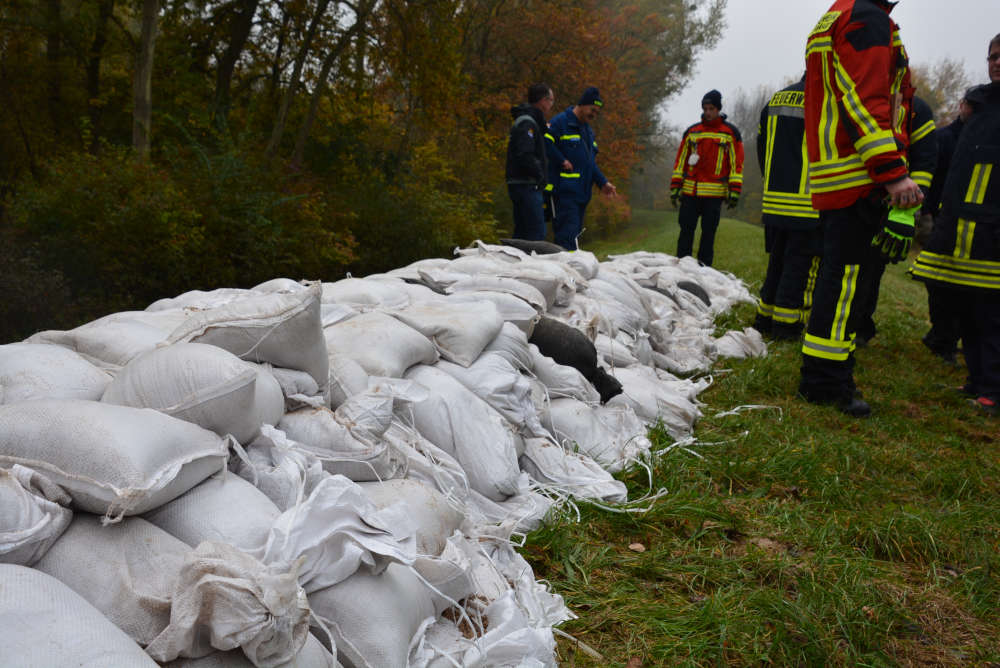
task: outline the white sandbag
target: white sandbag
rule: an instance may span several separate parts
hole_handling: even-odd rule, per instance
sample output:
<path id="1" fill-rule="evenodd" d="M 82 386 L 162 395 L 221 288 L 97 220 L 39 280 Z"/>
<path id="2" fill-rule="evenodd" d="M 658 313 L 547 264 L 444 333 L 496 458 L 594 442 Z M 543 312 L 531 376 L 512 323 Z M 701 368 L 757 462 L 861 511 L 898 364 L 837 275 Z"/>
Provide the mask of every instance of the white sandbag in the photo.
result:
<path id="1" fill-rule="evenodd" d="M 325 390 L 328 382 L 329 364 L 322 333 L 320 305 L 321 286 L 315 283 L 308 290 L 293 294 L 274 293 L 250 297 L 230 304 L 195 314 L 172 332 L 169 339 L 170 343 L 194 342 L 214 345 L 229 351 L 242 359 L 254 362 L 268 362 L 275 366 L 306 371 L 316 380 L 321 390 Z"/>
<path id="2" fill-rule="evenodd" d="M 648 435 L 648 429 L 645 423 L 630 406 L 623 404 L 617 404 L 609 403 L 593 409 L 599 421 L 626 444 L 626 457 L 629 461 L 643 457 L 652 449 L 652 443 Z"/>
<path id="3" fill-rule="evenodd" d="M 767 345 L 764 341 L 759 331 L 751 327 L 747 327 L 741 331 L 737 330 L 731 330 L 715 340 L 716 350 L 719 357 L 743 359 L 754 357 L 761 357 L 767 355 Z"/>
<path id="4" fill-rule="evenodd" d="M 615 321 L 605 312 L 603 303 L 582 293 L 578 293 L 569 306 L 550 309 L 548 315 L 557 318 L 583 332 L 591 339 L 595 338 L 598 333 L 604 333 L 613 336 L 617 334 L 619 329 Z M 623 311 L 619 311 L 617 320 L 627 319 L 627 331 L 638 331 L 641 324 L 638 319 L 628 319 L 629 315 Z"/>
<path id="5" fill-rule="evenodd" d="M 434 270 L 442 268 L 450 264 L 451 260 L 444 258 L 427 258 L 425 259 L 416 261 L 406 266 L 390 270 L 385 274 L 391 277 L 401 278 L 406 281 L 418 282 L 421 280 L 419 274 L 419 270 Z"/>
<path id="6" fill-rule="evenodd" d="M 454 248 L 454 255 L 461 257 L 485 257 L 496 261 L 512 263 L 519 262 L 529 257 L 528 253 L 516 247 L 499 244 L 488 244 L 480 240 L 475 240 L 473 244 L 466 248 Z"/>
<path id="7" fill-rule="evenodd" d="M 7 668 L 37 668 L 61 666 L 84 668 L 156 668 L 157 664 L 125 633 L 82 597 L 57 579 L 31 568 L 0 563 L 0 625 L 3 629 L 2 663 Z"/>
<path id="8" fill-rule="evenodd" d="M 284 398 L 285 412 L 305 407 L 317 407 L 327 405 L 329 400 L 319 389 L 318 384 L 308 373 L 297 370 L 274 367 L 268 364 L 258 365 L 272 375 L 277 382 Z"/>
<path id="9" fill-rule="evenodd" d="M 494 501 L 474 490 L 470 491 L 466 503 L 466 512 L 469 523 L 475 528 L 473 533 L 508 541 L 513 534 L 525 535 L 539 528 L 548 513 L 554 505 L 554 499 L 534 491 L 529 474 L 522 472 L 517 479 L 517 493 L 502 501 Z"/>
<path id="10" fill-rule="evenodd" d="M 587 281 L 598 276 L 601 264 L 592 252 L 577 249 L 576 251 L 568 251 L 541 256 L 537 259 L 558 262 L 569 265 Z"/>
<path id="11" fill-rule="evenodd" d="M 539 311 L 520 298 L 506 293 L 487 291 L 454 292 L 448 299 L 449 303 L 473 304 L 488 301 L 494 303 L 502 320 L 506 323 L 513 323 L 529 337 L 540 317 Z"/>
<path id="12" fill-rule="evenodd" d="M 530 372 L 533 368 L 533 360 L 528 341 L 528 334 L 512 323 L 505 323 L 504 326 L 492 342 L 484 349 L 483 354 L 490 353 L 499 354 L 505 359 L 516 369 L 523 372 Z"/>
<path id="13" fill-rule="evenodd" d="M 358 315 L 359 311 L 347 305 L 332 303 L 323 303 L 320 309 L 322 326 L 325 328 Z"/>
<path id="14" fill-rule="evenodd" d="M 626 367 L 639 364 L 638 360 L 624 343 L 617 339 L 613 339 L 605 334 L 598 334 L 594 342 L 599 358 L 607 365 L 613 369 L 619 367 Z M 624 336 L 623 332 L 618 336 Z"/>
<path id="15" fill-rule="evenodd" d="M 390 314 L 419 332 L 431 341 L 442 357 L 457 364 L 468 366 L 477 358 L 485 347 L 496 337 L 503 325 L 503 321 L 495 305 L 488 301 L 455 304 L 443 301 L 416 303 Z"/>
<path id="16" fill-rule="evenodd" d="M 359 311 L 386 310 L 404 308 L 410 303 L 407 293 L 386 281 L 382 281 L 352 278 L 346 278 L 333 283 L 323 283 L 322 292 L 322 302 L 327 303 L 345 304 Z"/>
<path id="17" fill-rule="evenodd" d="M 526 439 L 526 451 L 520 458 L 521 468 L 537 482 L 580 499 L 593 499 L 606 502 L 621 503 L 627 499 L 627 489 L 624 483 L 616 480 L 592 458 L 578 452 L 570 452 L 546 439 Z"/>
<path id="18" fill-rule="evenodd" d="M 563 446 L 571 451 L 578 450 L 592 458 L 608 471 L 616 473 L 639 454 L 628 436 L 617 433 L 601 421 L 597 408 L 571 398 L 561 398 L 551 400 L 548 414 L 543 417 L 543 423 Z"/>
<path id="19" fill-rule="evenodd" d="M 299 282 L 288 278 L 276 278 L 261 283 L 250 289 L 257 293 L 283 293 L 292 294 L 308 290 L 308 285 Z"/>
<path id="20" fill-rule="evenodd" d="M 448 537 L 461 525 L 464 517 L 463 512 L 449 503 L 445 496 L 429 485 L 415 480 L 399 479 L 380 482 L 358 483 L 366 495 L 378 509 L 387 508 L 397 503 L 401 503 L 406 507 L 411 525 L 415 531 L 417 554 L 423 556 L 439 556 L 443 550 Z"/>
<path id="21" fill-rule="evenodd" d="M 600 402 L 600 394 L 588 380 L 576 368 L 558 364 L 551 358 L 541 354 L 535 344 L 530 344 L 529 348 L 532 358 L 532 367 L 534 375 L 545 386 L 548 396 L 552 399 L 569 397 L 584 402 L 596 404 Z"/>
<path id="22" fill-rule="evenodd" d="M 149 312 L 155 312 L 174 309 L 207 310 L 219 307 L 254 296 L 254 291 L 245 289 L 233 288 L 221 288 L 209 291 L 192 290 L 173 298 L 165 298 L 157 301 L 148 306 L 145 310 Z"/>
<path id="23" fill-rule="evenodd" d="M 340 660 L 349 668 L 407 668 L 408 652 L 411 644 L 435 618 L 435 606 L 430 591 L 413 572 L 398 564 L 392 564 L 384 572 L 377 575 L 361 571 L 339 584 L 311 593 L 308 598 L 313 611 L 330 629 L 335 639 Z"/>
<path id="24" fill-rule="evenodd" d="M 167 340 L 171 332 L 189 317 L 184 310 L 171 309 L 153 313 L 141 311 L 114 313 L 68 331 L 49 330 L 37 333 L 26 339 L 26 343 L 40 343 L 60 345 L 76 352 L 88 361 L 103 369 L 115 371 L 139 355 L 152 350 Z"/>
<path id="25" fill-rule="evenodd" d="M 611 321 L 617 329 L 623 330 L 633 335 L 647 325 L 650 319 L 650 314 L 646 306 L 646 302 L 637 291 L 642 289 L 622 276 L 610 272 L 590 281 L 586 295 L 597 300 L 600 304 L 600 309 Z"/>
<path id="26" fill-rule="evenodd" d="M 402 474 L 405 464 L 382 437 L 393 418 L 393 400 L 391 396 L 381 396 L 366 391 L 349 398 L 334 411 L 324 408 L 308 408 L 285 414 L 276 426 L 295 443 L 296 449 L 302 449 L 319 459 L 327 473 L 343 475 L 354 481 L 366 481 L 388 479 Z"/>
<path id="27" fill-rule="evenodd" d="M 248 443 L 259 434 L 262 423 L 274 424 L 284 412 L 284 399 L 280 386 L 271 374 L 257 366 L 242 360 L 222 348 L 199 343 L 178 343 L 143 354 L 125 366 L 108 386 L 102 398 L 102 402 L 138 408 L 151 408 L 165 414 L 199 425 L 222 436 L 230 434 L 242 443 Z"/>
<path id="28" fill-rule="evenodd" d="M 16 464 L 10 469 L 0 469 L 0 563 L 6 563 L 30 566 L 40 559 L 65 530 L 72 519 L 72 512 L 67 508 L 71 499 L 64 491 L 41 474 Z"/>
<path id="29" fill-rule="evenodd" d="M 232 650 L 227 652 L 215 652 L 205 657 L 194 659 L 180 658 L 162 665 L 166 668 L 253 668 L 254 665 L 241 650 Z M 276 668 L 341 668 L 334 655 L 330 653 L 314 635 L 309 634 L 304 645 L 297 655 L 289 662 L 281 664 Z"/>
<path id="30" fill-rule="evenodd" d="M 402 321 L 384 313 L 368 312 L 324 329 L 324 335 L 330 356 L 341 355 L 355 361 L 368 375 L 401 378 L 407 369 L 416 364 L 434 364 L 439 357 L 433 343 L 422 334 Z"/>
<path id="31" fill-rule="evenodd" d="M 406 377 L 423 385 L 431 392 L 429 398 L 412 406 L 416 429 L 433 443 L 456 458 L 467 474 L 470 487 L 494 500 L 501 500 L 517 492 L 516 482 L 519 472 L 513 432 L 505 425 L 502 416 L 456 380 L 441 370 L 420 364 L 407 372 Z"/>
<path id="32" fill-rule="evenodd" d="M 73 351 L 57 345 L 26 343 L 13 343 L 0 346 L 0 403 L 11 403 L 36 399 L 77 399 L 98 400 L 112 378 L 107 372 L 98 368 Z"/>
<path id="33" fill-rule="evenodd" d="M 303 591 L 296 583 L 294 574 L 266 567 L 252 557 L 225 543 L 203 543 L 195 550 L 141 518 L 129 518 L 116 525 L 102 527 L 98 517 L 81 513 L 35 567 L 61 581 L 86 599 L 137 642 L 156 660 L 164 663 L 180 656 L 196 658 L 220 650 L 241 649 L 257 667 L 276 666 L 291 660 L 303 646 L 308 632 L 309 608 Z"/>
<path id="34" fill-rule="evenodd" d="M 60 486 L 72 497 L 74 506 L 89 512 L 109 515 L 113 520 L 124 514 L 138 514 L 168 502 L 224 467 L 228 453 L 228 441 L 198 426 L 155 411 L 80 400 L 45 400 L 0 406 L 0 468 L 19 464 L 38 471 Z"/>
<path id="35" fill-rule="evenodd" d="M 652 369 L 645 367 L 614 369 L 614 376 L 622 383 L 623 392 L 610 400 L 610 405 L 629 405 L 637 415 L 651 425 L 660 420 L 672 438 L 679 438 L 690 434 L 697 419 L 701 417 L 701 413 L 697 406 L 682 393 L 677 391 L 668 383 L 662 382 Z"/>
<path id="36" fill-rule="evenodd" d="M 269 425 L 263 425 L 260 436 L 245 448 L 246 458 L 235 458 L 230 461 L 231 470 L 256 487 L 282 511 L 299 504 L 326 475 L 319 460 L 301 449 L 279 430 Z"/>
<path id="37" fill-rule="evenodd" d="M 360 392 L 367 388 L 369 375 L 361 365 L 352 358 L 342 354 L 331 353 L 329 357 L 330 363 L 330 404 L 332 408 L 337 408 L 351 396 Z M 433 353 L 433 346 L 424 340 L 428 345 Z"/>
<path id="38" fill-rule="evenodd" d="M 495 353 L 484 353 L 468 368 L 442 360 L 435 367 L 451 376 L 502 415 L 519 433 L 530 436 L 545 436 L 546 432 L 539 421 L 537 412 L 531 398 L 531 387 L 526 377 L 514 368 L 502 355 Z"/>
<path id="39" fill-rule="evenodd" d="M 406 456 L 407 464 L 406 478 L 419 481 L 432 486 L 448 498 L 456 501 L 467 498 L 469 491 L 468 479 L 464 470 L 454 457 L 429 441 L 413 428 L 407 426 L 395 419 L 383 436 L 401 456 Z"/>
<path id="40" fill-rule="evenodd" d="M 549 304 L 544 296 L 538 289 L 527 283 L 516 279 L 487 275 L 475 275 L 477 276 L 464 277 L 450 284 L 447 293 L 454 295 L 470 292 L 494 292 L 512 295 L 532 306 L 540 314 L 544 314 L 548 309 Z"/>

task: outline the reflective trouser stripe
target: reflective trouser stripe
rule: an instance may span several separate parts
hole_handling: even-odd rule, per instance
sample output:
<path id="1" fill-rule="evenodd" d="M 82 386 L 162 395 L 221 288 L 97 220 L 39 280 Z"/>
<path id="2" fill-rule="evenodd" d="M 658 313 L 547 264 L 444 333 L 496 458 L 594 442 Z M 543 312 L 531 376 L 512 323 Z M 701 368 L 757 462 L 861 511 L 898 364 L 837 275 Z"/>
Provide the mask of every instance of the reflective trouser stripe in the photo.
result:
<path id="1" fill-rule="evenodd" d="M 813 258 L 803 296 L 802 304 L 803 320 L 808 320 L 808 315 L 811 310 L 813 301 L 813 295 L 819 271 L 820 257 L 817 256 Z"/>
<path id="2" fill-rule="evenodd" d="M 830 334 L 832 339 L 844 341 L 847 337 L 847 329 L 852 303 L 856 294 L 858 273 L 861 265 L 845 265 L 844 272 L 841 282 L 841 291 L 837 301 L 834 319 Z"/>
<path id="3" fill-rule="evenodd" d="M 853 341 L 844 341 L 832 339 L 826 339 L 812 335 L 807 333 L 804 338 L 802 349 L 802 354 L 810 356 L 835 361 L 847 361 L 855 346 Z"/>
<path id="4" fill-rule="evenodd" d="M 801 318 L 801 309 L 793 309 L 775 306 L 773 312 L 773 319 L 778 322 L 792 324 L 798 323 Z"/>
<path id="5" fill-rule="evenodd" d="M 758 299 L 757 306 L 757 314 L 763 317 L 773 317 L 774 309 L 775 308 L 773 305 L 764 303 L 762 300 Z"/>

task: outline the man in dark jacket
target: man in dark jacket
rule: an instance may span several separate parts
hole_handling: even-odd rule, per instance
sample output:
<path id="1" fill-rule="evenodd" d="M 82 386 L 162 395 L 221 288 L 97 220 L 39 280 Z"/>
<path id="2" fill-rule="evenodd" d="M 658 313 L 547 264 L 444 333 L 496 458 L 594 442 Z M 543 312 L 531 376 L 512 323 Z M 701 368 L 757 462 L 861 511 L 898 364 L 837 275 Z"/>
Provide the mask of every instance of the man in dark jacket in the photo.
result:
<path id="1" fill-rule="evenodd" d="M 528 102 L 511 108 L 512 124 L 507 152 L 506 177 L 508 192 L 513 204 L 514 238 L 538 241 L 545 239 L 546 231 L 543 210 L 543 197 L 547 174 L 546 153 L 544 139 L 547 128 L 545 116 L 551 109 L 554 99 L 551 89 L 546 84 L 538 83 L 528 88 Z"/>
<path id="2" fill-rule="evenodd" d="M 551 120 L 546 138 L 549 175 L 549 187 L 552 193 L 554 238 L 555 242 L 567 250 L 577 250 L 577 238 L 582 231 L 582 221 L 594 187 L 598 187 L 605 196 L 613 197 L 617 195 L 617 190 L 603 174 L 596 164 L 598 150 L 591 123 L 598 118 L 603 104 L 598 89 L 594 87 L 587 87 L 576 105 L 568 108 Z"/>

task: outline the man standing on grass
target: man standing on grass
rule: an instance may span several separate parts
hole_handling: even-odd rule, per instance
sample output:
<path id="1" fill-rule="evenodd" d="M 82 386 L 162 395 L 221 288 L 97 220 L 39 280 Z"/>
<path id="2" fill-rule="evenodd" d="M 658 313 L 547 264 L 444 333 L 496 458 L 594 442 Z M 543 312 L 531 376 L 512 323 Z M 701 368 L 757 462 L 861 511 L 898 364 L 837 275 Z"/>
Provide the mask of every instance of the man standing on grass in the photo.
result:
<path id="1" fill-rule="evenodd" d="M 723 200 L 727 201 L 729 208 L 735 208 L 742 190 L 744 153 L 742 138 L 739 130 L 727 121 L 722 109 L 721 93 L 713 88 L 702 99 L 702 120 L 685 130 L 677 155 L 671 181 L 671 201 L 675 208 L 680 200 L 678 220 L 681 229 L 676 253 L 677 257 L 692 256 L 694 238 L 700 216 L 702 229 L 697 258 L 703 264 L 711 267 L 714 257 L 714 240 L 720 219 Z"/>
<path id="2" fill-rule="evenodd" d="M 512 124 L 508 146 L 506 168 L 506 182 L 513 207 L 514 229 L 513 238 L 538 241 L 545 239 L 546 233 L 543 197 L 547 175 L 546 153 L 544 135 L 547 130 L 546 115 L 554 105 L 554 96 L 548 85 L 540 83 L 528 87 L 528 102 L 511 108 Z"/>
<path id="3" fill-rule="evenodd" d="M 618 195 L 615 186 L 608 181 L 596 164 L 597 143 L 590 124 L 599 117 L 603 102 L 596 87 L 588 87 L 581 96 L 578 103 L 553 118 L 546 133 L 549 176 L 549 184 L 552 194 L 554 241 L 567 250 L 576 250 L 586 208 L 591 198 L 592 188 L 596 185 L 608 198 Z"/>
<path id="4" fill-rule="evenodd" d="M 822 249 L 822 231 L 819 225 L 819 213 L 813 209 L 809 193 L 805 160 L 804 93 L 804 75 L 802 80 L 775 93 L 761 111 L 757 140 L 757 156 L 763 178 L 762 221 L 765 227 L 765 250 L 769 255 L 766 275 L 760 291 L 754 328 L 779 340 L 796 340 L 800 337 L 811 307 L 812 295 Z"/>
<path id="5" fill-rule="evenodd" d="M 966 97 L 972 109 L 952 157 L 949 176 L 944 188 L 940 212 L 926 249 L 920 253 L 914 265 L 913 275 L 933 286 L 944 288 L 955 301 L 959 318 L 959 329 L 968 370 L 967 383 L 960 389 L 972 398 L 975 407 L 993 416 L 1000 415 L 1000 34 L 988 45 L 991 83 L 971 91 Z"/>
<path id="6" fill-rule="evenodd" d="M 850 326 L 852 308 L 860 280 L 863 285 L 873 241 L 893 257 L 900 255 L 913 237 L 913 223 L 889 218 L 886 203 L 903 212 L 917 208 L 923 199 L 919 186 L 911 179 L 894 128 L 902 110 L 909 110 L 912 96 L 907 58 L 896 23 L 889 17 L 894 4 L 885 0 L 836 0 L 809 35 L 806 54 L 805 119 L 810 192 L 813 206 L 819 211 L 825 242 L 804 342 L 799 393 L 810 403 L 831 404 L 854 418 L 870 415 L 870 406 L 858 396 L 853 376 L 855 336 Z"/>

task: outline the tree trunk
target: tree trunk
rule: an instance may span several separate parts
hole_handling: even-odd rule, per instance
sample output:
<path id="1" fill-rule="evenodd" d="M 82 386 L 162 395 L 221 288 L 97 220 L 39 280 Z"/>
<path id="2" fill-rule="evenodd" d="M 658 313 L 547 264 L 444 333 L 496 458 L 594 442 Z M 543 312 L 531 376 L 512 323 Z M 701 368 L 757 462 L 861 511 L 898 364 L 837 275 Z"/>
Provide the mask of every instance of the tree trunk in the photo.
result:
<path id="1" fill-rule="evenodd" d="M 90 48 L 86 68 L 86 86 L 88 102 L 88 115 L 90 119 L 92 137 L 90 149 L 91 153 L 96 153 L 99 144 L 101 115 L 101 106 L 97 101 L 100 94 L 100 69 L 104 48 L 106 44 L 108 35 L 108 28 L 114 5 L 114 0 L 101 0 L 98 9 L 98 20 L 93 41 Z"/>
<path id="2" fill-rule="evenodd" d="M 143 0 L 141 29 L 136 61 L 134 77 L 133 145 L 137 157 L 141 162 L 148 159 L 150 144 L 152 105 L 151 94 L 151 84 L 159 5 L 159 0 Z"/>
<path id="3" fill-rule="evenodd" d="M 320 0 L 308 27 L 301 47 L 295 60 L 291 79 L 283 95 L 271 137 L 265 151 L 266 157 L 271 160 L 276 153 L 281 141 L 284 132 L 288 111 L 296 93 L 306 58 L 318 28 L 319 23 L 331 0 Z"/>
<path id="4" fill-rule="evenodd" d="M 316 86 L 311 97 L 309 110 L 298 132 L 292 158 L 292 167 L 301 166 L 304 156 L 305 145 L 318 112 L 319 103 L 326 87 L 326 83 L 333 65 L 350 44 L 352 40 L 363 28 L 366 21 L 374 6 L 374 0 L 364 0 L 358 9 L 355 22 L 340 38 L 335 46 L 329 50 L 324 60 Z"/>
<path id="5" fill-rule="evenodd" d="M 230 106 L 230 93 L 232 79 L 236 65 L 248 39 L 253 26 L 253 20 L 259 4 L 259 0 L 240 0 L 238 10 L 230 23 L 230 38 L 226 50 L 220 59 L 217 69 L 217 75 L 215 101 L 216 122 L 223 125 L 227 118 Z"/>
<path id="6" fill-rule="evenodd" d="M 46 58 L 48 67 L 47 78 L 49 115 L 53 126 L 53 135 L 57 137 L 62 134 L 62 88 L 61 83 L 62 35 L 61 12 L 61 0 L 46 0 Z"/>

